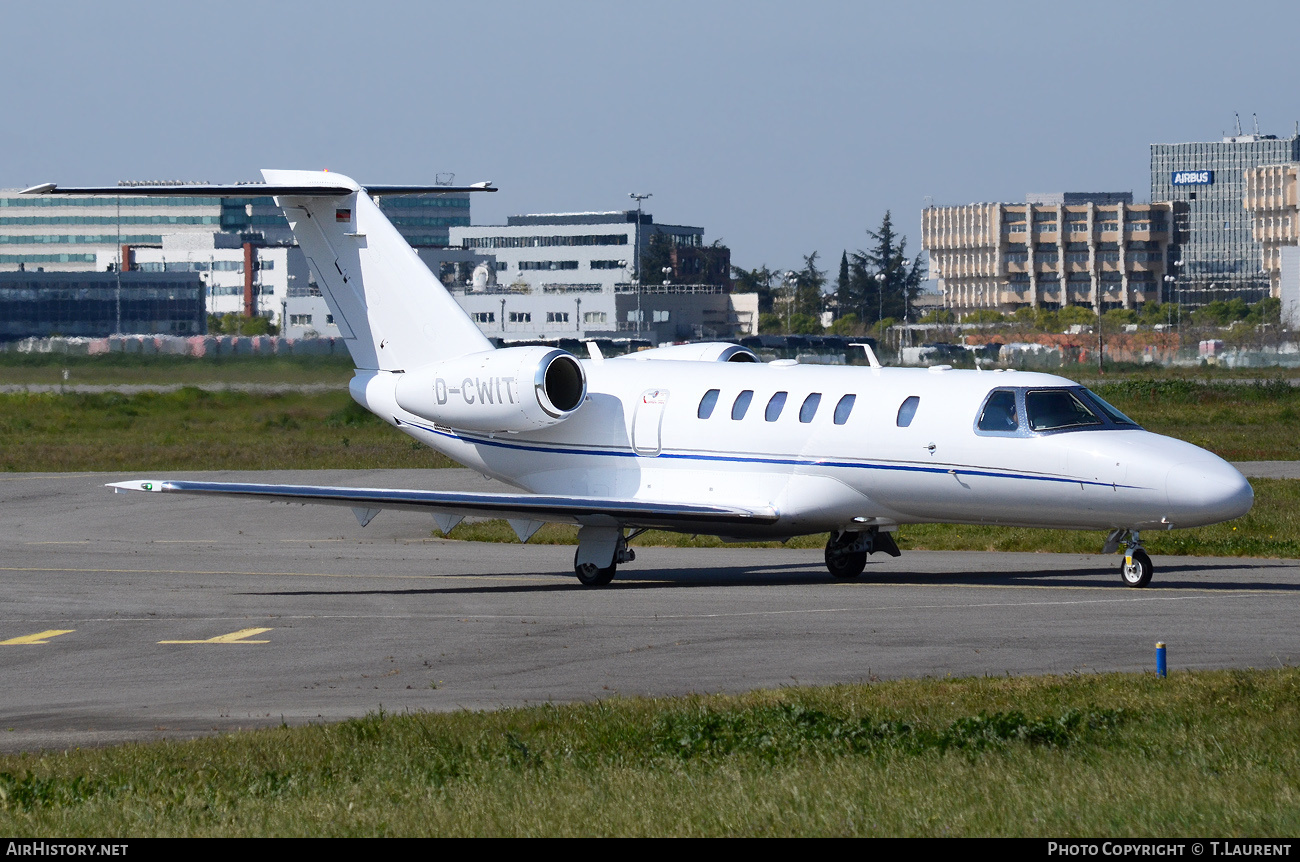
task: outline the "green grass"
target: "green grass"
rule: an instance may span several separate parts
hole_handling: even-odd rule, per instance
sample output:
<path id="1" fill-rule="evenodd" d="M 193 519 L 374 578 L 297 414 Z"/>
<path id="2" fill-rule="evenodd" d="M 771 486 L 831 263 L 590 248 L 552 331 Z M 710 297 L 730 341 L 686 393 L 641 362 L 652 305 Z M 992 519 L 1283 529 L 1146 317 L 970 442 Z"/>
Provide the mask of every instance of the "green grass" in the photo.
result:
<path id="1" fill-rule="evenodd" d="M 474 713 L 371 715 L 339 724 L 242 733 L 220 738 L 0 758 L 0 831 L 11 836 L 580 835 L 829 835 L 1125 837 L 1288 837 L 1300 830 L 1300 670 L 1282 669 L 1220 672 L 1082 675 L 1029 678 L 933 679 L 659 699 L 630 699 Z"/>
<path id="2" fill-rule="evenodd" d="M 250 469 L 322 469 L 454 466 L 450 460 L 405 437 L 354 404 L 341 385 L 338 392 L 268 395 L 231 392 L 208 393 L 190 387 L 173 393 L 0 395 L 0 470 L 25 472 Z M 1233 459 L 1300 459 L 1300 435 L 1295 432 L 1300 390 L 1275 380 L 1246 385 L 1202 385 L 1190 381 L 1141 379 L 1098 386 L 1098 392 L 1152 430 L 1185 438 Z M 1228 525 L 1145 535 L 1152 554 L 1300 557 L 1300 482 L 1255 479 L 1256 505 L 1250 514 Z M 898 542 L 903 549 L 1097 552 L 1104 538 L 1099 533 L 944 525 L 910 525 L 901 529 Z M 483 541 L 515 541 L 505 522 L 462 523 L 451 537 Z M 722 544 L 712 537 L 695 538 L 655 531 L 637 540 L 637 544 L 712 547 Z M 575 528 L 548 524 L 530 541 L 551 543 L 575 543 Z M 792 539 L 790 547 L 822 547 L 824 535 Z"/>
<path id="3" fill-rule="evenodd" d="M 1300 388 L 1279 379 L 1261 380 L 1246 384 L 1200 384 L 1188 379 L 1162 379 L 1134 378 L 1123 382 L 1099 384 L 1093 387 L 1096 392 L 1152 432 L 1179 438 L 1214 452 L 1227 460 L 1300 460 Z"/>
<path id="4" fill-rule="evenodd" d="M 1142 535 L 1148 551 L 1155 555 L 1229 556 L 1300 558 L 1300 480 L 1252 479 L 1257 500 L 1251 512 L 1236 521 L 1212 526 L 1164 533 L 1148 532 Z M 895 536 L 901 550 L 1027 551 L 1093 554 L 1100 552 L 1106 536 L 1101 532 L 936 524 L 903 525 Z M 518 539 L 504 520 L 463 522 L 451 532 L 448 538 L 471 541 L 512 542 Z M 713 536 L 693 536 L 651 530 L 632 541 L 634 546 L 721 547 L 725 544 Z M 577 527 L 547 523 L 528 541 L 543 544 L 576 544 Z M 823 548 L 827 540 L 826 533 L 796 537 L 785 543 L 763 542 L 745 543 L 728 547 Z"/>
<path id="5" fill-rule="evenodd" d="M 165 379 L 176 366 L 226 375 L 216 382 L 330 382 L 320 376 L 338 375 L 338 391 L 276 395 L 225 392 L 206 394 L 191 390 L 168 394 L 145 393 L 140 395 L 26 394 L 0 395 L 0 469 L 11 471 L 97 471 L 173 469 L 402 467 L 450 465 L 442 456 L 412 454 L 413 442 L 356 407 L 346 393 L 346 366 L 290 357 L 232 357 L 211 362 L 172 357 L 134 357 Z M 1300 434 L 1295 433 L 1300 410 L 1300 389 L 1277 380 L 1241 385 L 1203 385 L 1187 380 L 1143 379 L 1098 385 L 1098 392 L 1152 431 L 1186 439 L 1231 460 L 1300 460 Z M 93 358 L 135 375 L 137 367 L 127 364 L 113 366 L 116 356 Z M 60 357 L 16 355 L 34 362 Z M 283 362 L 279 373 L 268 370 Z M 0 381 L 7 369 L 0 363 Z"/>
<path id="6" fill-rule="evenodd" d="M 186 388 L 171 393 L 117 394 L 32 394 L 0 395 L 0 470 L 20 472 L 386 468 L 451 466 L 452 461 L 396 431 L 354 403 L 343 388 L 337 392 L 265 395 Z"/>
<path id="7" fill-rule="evenodd" d="M 168 355 L 145 356 L 136 354 L 115 353 L 93 356 L 74 356 L 55 354 L 0 353 L 0 384 L 39 384 L 56 385 L 64 382 L 61 372 L 68 370 L 68 385 L 86 384 L 103 385 L 113 384 L 150 385 L 229 383 L 302 384 L 324 383 L 337 384 L 344 390 L 353 372 L 353 361 L 345 355 L 325 356 L 227 356 L 198 358 Z"/>

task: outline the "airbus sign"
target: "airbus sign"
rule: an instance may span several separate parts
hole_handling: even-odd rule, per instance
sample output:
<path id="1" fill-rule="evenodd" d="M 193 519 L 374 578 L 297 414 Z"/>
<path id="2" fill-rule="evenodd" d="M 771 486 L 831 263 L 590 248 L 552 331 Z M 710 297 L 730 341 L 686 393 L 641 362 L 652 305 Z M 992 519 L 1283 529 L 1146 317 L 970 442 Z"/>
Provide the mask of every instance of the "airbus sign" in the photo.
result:
<path id="1" fill-rule="evenodd" d="M 1213 184 L 1214 180 L 1214 171 L 1210 170 L 1185 170 L 1172 172 L 1172 185 L 1206 185 Z"/>

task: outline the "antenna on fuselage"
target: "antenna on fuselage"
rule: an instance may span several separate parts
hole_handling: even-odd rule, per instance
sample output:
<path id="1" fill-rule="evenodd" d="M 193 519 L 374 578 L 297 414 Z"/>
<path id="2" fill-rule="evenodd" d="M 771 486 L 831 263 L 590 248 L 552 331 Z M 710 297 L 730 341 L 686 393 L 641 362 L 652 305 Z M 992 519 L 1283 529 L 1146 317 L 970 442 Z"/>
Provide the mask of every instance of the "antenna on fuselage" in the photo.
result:
<path id="1" fill-rule="evenodd" d="M 870 344 L 865 343 L 856 343 L 850 344 L 850 347 L 860 347 L 864 349 L 864 352 L 870 367 L 874 369 L 878 369 L 882 367 Z"/>

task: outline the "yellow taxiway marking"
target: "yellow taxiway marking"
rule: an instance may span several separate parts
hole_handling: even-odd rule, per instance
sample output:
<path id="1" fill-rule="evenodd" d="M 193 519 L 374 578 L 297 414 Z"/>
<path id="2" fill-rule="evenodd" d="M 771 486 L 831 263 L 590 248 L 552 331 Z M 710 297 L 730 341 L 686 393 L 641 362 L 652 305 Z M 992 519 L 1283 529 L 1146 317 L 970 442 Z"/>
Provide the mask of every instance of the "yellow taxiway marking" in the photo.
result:
<path id="1" fill-rule="evenodd" d="M 32 541 L 26 542 L 23 544 L 32 545 L 63 545 L 90 544 L 89 540 L 78 540 L 74 541 Z"/>
<path id="2" fill-rule="evenodd" d="M 207 639 L 197 640 L 166 640 L 157 642 L 161 644 L 268 644 L 269 640 L 247 640 L 247 638 L 273 630 L 270 628 L 249 628 Z"/>
<path id="3" fill-rule="evenodd" d="M 76 630 L 47 630 L 33 634 L 0 641 L 0 645 L 30 645 L 45 644 L 49 642 L 47 639 L 70 633 Z"/>

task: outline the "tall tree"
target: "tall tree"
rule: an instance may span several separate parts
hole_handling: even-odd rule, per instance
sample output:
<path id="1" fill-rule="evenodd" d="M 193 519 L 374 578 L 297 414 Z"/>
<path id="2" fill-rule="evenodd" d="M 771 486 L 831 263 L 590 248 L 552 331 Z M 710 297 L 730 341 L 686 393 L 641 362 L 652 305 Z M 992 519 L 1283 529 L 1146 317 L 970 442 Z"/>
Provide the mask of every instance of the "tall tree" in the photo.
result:
<path id="1" fill-rule="evenodd" d="M 925 276 L 925 268 L 919 254 L 915 260 L 907 258 L 906 237 L 900 237 L 894 232 L 891 213 L 887 210 L 879 230 L 867 232 L 876 242 L 870 250 L 854 252 L 851 267 L 852 294 L 862 319 L 872 323 L 887 317 L 898 319 L 905 318 L 913 307 Z"/>
<path id="2" fill-rule="evenodd" d="M 819 319 L 824 302 L 823 291 L 826 280 L 826 272 L 816 266 L 819 253 L 815 250 L 809 255 L 804 255 L 804 267 L 796 273 L 795 284 L 794 313 L 808 315 Z"/>
<path id="3" fill-rule="evenodd" d="M 835 292 L 836 302 L 836 315 L 837 319 L 847 314 L 854 313 L 855 306 L 852 297 L 852 281 L 850 270 L 848 254 L 845 249 L 842 254 Z"/>

